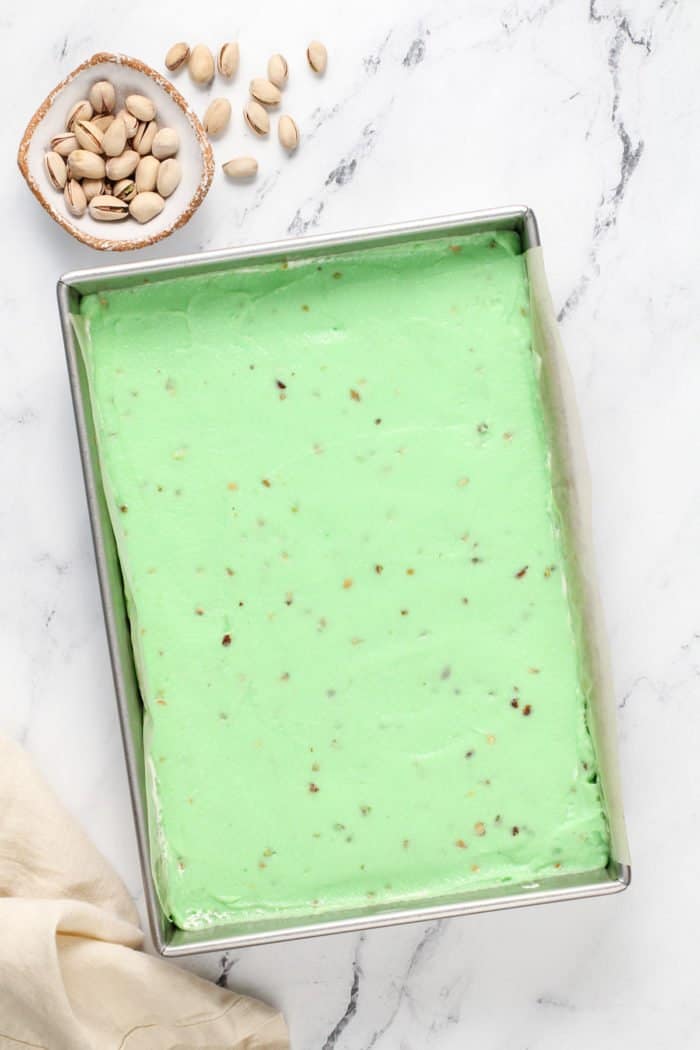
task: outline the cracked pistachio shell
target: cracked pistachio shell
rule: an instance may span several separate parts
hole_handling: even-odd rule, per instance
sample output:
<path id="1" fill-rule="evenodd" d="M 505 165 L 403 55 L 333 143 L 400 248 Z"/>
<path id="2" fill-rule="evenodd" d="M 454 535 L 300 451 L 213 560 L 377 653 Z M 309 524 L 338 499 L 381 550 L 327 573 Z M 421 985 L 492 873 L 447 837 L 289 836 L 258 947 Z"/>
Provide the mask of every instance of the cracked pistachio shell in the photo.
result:
<path id="1" fill-rule="evenodd" d="M 101 80 L 92 85 L 89 92 L 89 100 L 95 114 L 104 114 L 111 113 L 114 108 L 116 100 L 116 94 L 114 86 L 108 80 Z"/>
<path id="2" fill-rule="evenodd" d="M 219 74 L 228 79 L 232 77 L 238 70 L 240 54 L 238 42 L 227 42 L 220 48 L 217 59 L 217 66 Z"/>
<path id="3" fill-rule="evenodd" d="M 122 120 L 125 126 L 127 135 L 127 139 L 132 139 L 137 130 L 138 130 L 139 122 L 135 116 L 125 109 L 121 109 L 117 115 L 118 118 Z"/>
<path id="4" fill-rule="evenodd" d="M 156 190 L 161 197 L 166 198 L 170 196 L 175 190 L 181 181 L 181 166 L 178 160 L 174 158 L 167 158 L 161 162 L 158 170 Z"/>
<path id="5" fill-rule="evenodd" d="M 173 156 L 177 153 L 180 144 L 179 135 L 175 129 L 167 127 L 163 127 L 158 130 L 153 140 L 151 150 L 154 157 L 163 160 Z"/>
<path id="6" fill-rule="evenodd" d="M 251 130 L 258 136 L 264 136 L 268 134 L 269 130 L 269 116 L 267 112 L 261 104 L 252 98 L 244 108 L 244 119 Z"/>
<path id="7" fill-rule="evenodd" d="M 143 156 L 136 167 L 134 179 L 137 193 L 155 190 L 160 162 L 155 156 Z"/>
<path id="8" fill-rule="evenodd" d="M 83 178 L 94 179 L 105 178 L 105 162 L 103 158 L 95 153 L 84 149 L 78 149 L 71 152 L 68 157 L 68 172 L 70 180 Z"/>
<path id="9" fill-rule="evenodd" d="M 102 146 L 104 135 L 92 121 L 76 120 L 73 131 L 78 142 L 79 148 L 85 150 L 98 154 L 103 152 Z"/>
<path id="10" fill-rule="evenodd" d="M 103 115 L 99 115 L 92 118 L 92 123 L 101 130 L 104 134 L 111 125 L 115 118 L 113 114 L 105 114 Z"/>
<path id="11" fill-rule="evenodd" d="M 250 95 L 257 101 L 266 106 L 278 106 L 281 100 L 281 94 L 279 88 L 267 79 L 258 77 L 253 79 L 250 84 Z"/>
<path id="12" fill-rule="evenodd" d="M 145 155 L 151 152 L 153 143 L 158 130 L 158 126 L 155 120 L 145 123 L 141 122 L 132 140 L 132 147 L 141 155 Z"/>
<path id="13" fill-rule="evenodd" d="M 281 89 L 285 86 L 288 76 L 288 65 L 286 59 L 282 55 L 277 53 L 271 56 L 268 62 L 267 70 L 269 81 L 278 88 Z"/>
<path id="14" fill-rule="evenodd" d="M 295 150 L 299 143 L 299 131 L 295 122 L 291 116 L 285 114 L 279 117 L 278 128 L 278 135 L 281 145 L 290 152 Z"/>
<path id="15" fill-rule="evenodd" d="M 77 120 L 90 120 L 93 116 L 93 108 L 91 104 L 88 100 L 80 100 L 71 107 L 68 113 L 65 124 L 66 131 L 72 132 L 74 125 Z"/>
<path id="16" fill-rule="evenodd" d="M 210 137 L 221 134 L 227 127 L 229 123 L 231 115 L 231 104 L 226 98 L 218 98 L 213 100 L 206 110 L 203 119 L 203 125 L 205 130 Z"/>
<path id="17" fill-rule="evenodd" d="M 156 107 L 152 100 L 145 96 L 140 94 L 132 94 L 126 97 L 125 103 L 125 107 L 138 121 L 147 123 L 155 119 L 156 113 Z"/>
<path id="18" fill-rule="evenodd" d="M 87 206 L 86 196 L 80 182 L 74 179 L 69 179 L 66 183 L 64 190 L 64 200 L 66 207 L 70 214 L 76 217 L 82 217 L 85 213 Z"/>
<path id="19" fill-rule="evenodd" d="M 58 153 L 51 151 L 45 155 L 44 160 L 45 170 L 50 183 L 54 189 L 60 192 L 64 189 L 67 179 L 67 171 L 65 161 Z"/>
<path id="20" fill-rule="evenodd" d="M 145 223 L 150 221 L 162 211 L 165 203 L 162 197 L 155 192 L 149 192 L 136 193 L 136 195 L 129 204 L 129 213 L 140 223 Z"/>
<path id="21" fill-rule="evenodd" d="M 249 178 L 255 175 L 258 169 L 258 164 L 256 158 L 245 156 L 233 158 L 222 165 L 223 169 L 226 175 L 232 178 L 239 179 Z"/>
<path id="22" fill-rule="evenodd" d="M 106 163 L 106 173 L 108 178 L 114 181 L 119 181 L 132 175 L 136 168 L 141 158 L 139 153 L 135 150 L 127 150 L 118 157 L 109 158 Z"/>
<path id="23" fill-rule="evenodd" d="M 167 52 L 165 58 L 165 66 L 171 72 L 177 71 L 188 61 L 190 54 L 190 49 L 188 44 L 184 42 L 178 42 L 170 47 Z"/>
<path id="24" fill-rule="evenodd" d="M 124 178 L 114 183 L 112 190 L 112 195 L 120 199 L 128 202 L 132 199 L 136 192 L 135 180 L 128 178 Z"/>
<path id="25" fill-rule="evenodd" d="M 125 124 L 121 118 L 116 118 L 107 129 L 103 136 L 102 147 L 104 154 L 110 157 L 117 157 L 125 150 L 127 139 L 127 134 Z"/>
<path id="26" fill-rule="evenodd" d="M 314 40 L 309 45 L 307 49 L 307 60 L 312 71 L 318 74 L 323 74 L 327 66 L 327 52 L 326 48 L 321 42 Z"/>
<path id="27" fill-rule="evenodd" d="M 72 132 L 65 132 L 57 135 L 52 138 L 50 142 L 50 146 L 52 151 L 57 153 L 64 158 L 79 147 L 77 140 Z"/>
<path id="28" fill-rule="evenodd" d="M 129 205 L 124 201 L 111 195 L 98 195 L 90 200 L 88 207 L 89 213 L 91 217 L 99 221 L 120 221 L 128 217 L 129 211 Z"/>
<path id="29" fill-rule="evenodd" d="M 209 84 L 214 78 L 215 69 L 214 58 L 209 48 L 203 44 L 197 44 L 192 50 L 189 57 L 188 68 L 193 81 L 198 84 L 203 85 Z"/>
<path id="30" fill-rule="evenodd" d="M 103 179 L 83 179 L 81 184 L 87 201 L 89 202 L 93 197 L 106 194 L 108 190 Z"/>

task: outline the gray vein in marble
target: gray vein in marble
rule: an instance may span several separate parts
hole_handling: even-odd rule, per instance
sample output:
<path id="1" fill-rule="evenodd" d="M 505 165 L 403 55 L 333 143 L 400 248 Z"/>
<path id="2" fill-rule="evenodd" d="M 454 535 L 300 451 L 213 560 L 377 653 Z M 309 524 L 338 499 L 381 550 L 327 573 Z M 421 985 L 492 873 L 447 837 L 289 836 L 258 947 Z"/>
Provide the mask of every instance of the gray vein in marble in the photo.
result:
<path id="1" fill-rule="evenodd" d="M 425 59 L 427 38 L 431 32 L 427 30 L 413 40 L 402 60 L 402 65 L 406 68 L 410 69 L 418 65 Z"/>
<path id="2" fill-rule="evenodd" d="M 589 253 L 587 268 L 567 297 L 557 316 L 560 323 L 576 308 L 591 282 L 600 273 L 599 258 L 602 243 L 606 234 L 617 224 L 618 216 L 630 182 L 640 162 L 645 146 L 643 138 L 633 139 L 625 123 L 621 110 L 622 93 L 621 70 L 622 57 L 627 45 L 643 49 L 645 59 L 652 55 L 652 30 L 645 34 L 634 34 L 628 16 L 620 9 L 607 13 L 598 12 L 597 0 L 589 0 L 589 21 L 595 25 L 612 23 L 614 30 L 608 49 L 607 64 L 612 83 L 611 122 L 620 144 L 620 159 L 617 183 L 602 195 L 594 214 L 592 244 Z"/>
<path id="3" fill-rule="evenodd" d="M 538 1006 L 542 1006 L 548 1008 L 553 1008 L 572 1012 L 576 1009 L 574 1005 L 566 999 L 549 995 L 544 995 L 537 997 L 536 1002 Z"/>
<path id="4" fill-rule="evenodd" d="M 323 1045 L 322 1050 L 333 1050 L 338 1040 L 345 1029 L 357 1012 L 360 987 L 360 981 L 362 973 L 359 959 L 360 951 L 365 939 L 364 935 L 360 934 L 352 962 L 352 978 L 348 1003 L 343 1014 L 330 1032 Z"/>
<path id="5" fill-rule="evenodd" d="M 525 25 L 529 26 L 540 23 L 562 0 L 548 0 L 536 7 L 534 11 L 519 14 L 518 5 L 513 5 L 504 12 L 500 18 L 501 24 L 506 33 L 510 35 Z M 511 17 L 513 21 L 509 20 Z"/>
<path id="6" fill-rule="evenodd" d="M 429 926 L 421 937 L 410 956 L 408 964 L 398 989 L 398 994 L 392 1010 L 383 1025 L 375 1031 L 363 1050 L 372 1050 L 389 1030 L 395 1021 L 403 1003 L 412 997 L 408 985 L 411 978 L 419 968 L 424 957 L 440 936 L 444 927 L 443 919 Z"/>
<path id="7" fill-rule="evenodd" d="M 382 62 L 386 48 L 392 35 L 392 30 L 389 31 L 379 46 L 362 60 L 364 69 L 368 75 L 375 75 L 378 71 Z"/>
<path id="8" fill-rule="evenodd" d="M 223 988 L 228 988 L 228 979 L 230 972 L 238 961 L 238 959 L 229 957 L 228 952 L 221 957 L 220 964 L 220 972 L 215 982 L 216 985 Z"/>

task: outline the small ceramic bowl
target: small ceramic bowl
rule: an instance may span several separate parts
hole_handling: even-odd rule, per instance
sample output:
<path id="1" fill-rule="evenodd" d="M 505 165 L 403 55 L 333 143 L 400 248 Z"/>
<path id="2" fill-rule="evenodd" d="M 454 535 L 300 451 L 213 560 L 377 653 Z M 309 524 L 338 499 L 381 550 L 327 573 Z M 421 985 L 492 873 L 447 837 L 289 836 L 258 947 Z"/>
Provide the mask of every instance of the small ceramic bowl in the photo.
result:
<path id="1" fill-rule="evenodd" d="M 18 165 L 29 187 L 46 211 L 68 232 L 78 240 L 96 249 L 106 251 L 125 251 L 153 245 L 188 222 L 208 192 L 213 177 L 214 163 L 212 150 L 200 121 L 180 94 L 166 78 L 138 60 L 117 54 L 98 53 L 75 69 L 48 96 L 31 119 L 23 136 L 18 153 Z M 130 218 L 118 223 L 98 222 L 87 213 L 81 218 L 73 217 L 66 208 L 62 194 L 54 189 L 48 179 L 44 165 L 44 157 L 53 136 L 65 131 L 66 116 L 74 103 L 87 97 L 91 85 L 102 78 L 111 81 L 117 92 L 117 109 L 122 108 L 126 95 L 133 93 L 146 95 L 156 104 L 158 125 L 175 128 L 181 138 L 178 156 L 182 169 L 182 182 L 166 201 L 163 211 L 144 226 Z"/>

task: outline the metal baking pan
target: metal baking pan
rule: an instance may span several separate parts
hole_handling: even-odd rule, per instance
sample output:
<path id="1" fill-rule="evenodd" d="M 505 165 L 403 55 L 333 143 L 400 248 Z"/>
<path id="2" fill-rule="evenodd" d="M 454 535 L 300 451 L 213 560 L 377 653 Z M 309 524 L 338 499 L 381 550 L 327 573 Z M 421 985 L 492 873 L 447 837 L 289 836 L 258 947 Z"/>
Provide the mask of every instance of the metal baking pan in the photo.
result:
<path id="1" fill-rule="evenodd" d="M 610 894 L 625 889 L 631 878 L 617 767 L 613 689 L 591 553 L 589 487 L 576 412 L 543 267 L 538 230 L 533 212 L 524 206 L 324 236 L 318 236 L 133 264 L 73 272 L 62 277 L 58 284 L 58 299 L 93 535 L 149 919 L 154 943 L 163 956 L 175 956 L 318 935 Z M 134 665 L 118 555 L 103 494 L 87 381 L 72 319 L 79 312 L 81 296 L 101 290 L 127 287 L 193 273 L 208 273 L 234 268 L 260 258 L 280 261 L 378 245 L 389 245 L 407 239 L 452 235 L 491 229 L 510 230 L 518 233 L 528 268 L 535 348 L 542 362 L 541 389 L 553 458 L 553 482 L 565 525 L 571 579 L 569 583 L 588 650 L 591 685 L 590 724 L 599 764 L 601 789 L 611 831 L 611 859 L 607 868 L 574 876 L 558 876 L 501 891 L 478 892 L 456 898 L 426 900 L 418 906 L 399 905 L 334 916 L 331 921 L 314 918 L 290 926 L 271 919 L 263 923 L 227 925 L 204 931 L 182 931 L 169 921 L 160 908 L 151 871 L 142 739 L 142 704 Z"/>

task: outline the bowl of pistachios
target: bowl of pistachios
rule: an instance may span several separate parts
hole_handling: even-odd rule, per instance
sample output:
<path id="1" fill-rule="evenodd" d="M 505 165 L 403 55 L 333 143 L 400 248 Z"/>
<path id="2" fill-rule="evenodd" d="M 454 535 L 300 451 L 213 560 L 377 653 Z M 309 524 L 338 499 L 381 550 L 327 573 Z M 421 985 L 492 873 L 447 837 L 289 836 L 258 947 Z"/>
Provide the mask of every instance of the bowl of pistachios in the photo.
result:
<path id="1" fill-rule="evenodd" d="M 212 150 L 201 122 L 174 86 L 163 76 L 140 61 L 120 54 L 98 53 L 78 67 L 53 90 L 32 117 L 23 136 L 18 153 L 18 165 L 32 193 L 47 212 L 68 233 L 96 250 L 125 251 L 153 245 L 188 222 L 207 194 L 215 170 Z"/>

